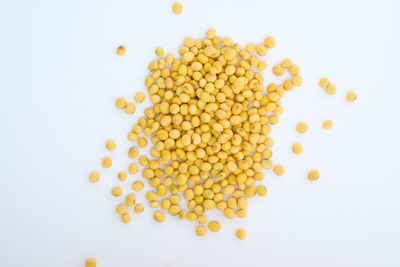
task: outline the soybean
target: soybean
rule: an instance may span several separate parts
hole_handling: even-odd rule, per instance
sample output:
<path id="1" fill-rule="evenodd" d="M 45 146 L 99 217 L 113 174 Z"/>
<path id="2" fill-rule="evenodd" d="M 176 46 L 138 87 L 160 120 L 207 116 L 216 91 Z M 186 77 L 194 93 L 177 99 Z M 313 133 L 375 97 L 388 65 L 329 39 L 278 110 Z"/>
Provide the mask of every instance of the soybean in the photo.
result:
<path id="1" fill-rule="evenodd" d="M 183 10 L 182 4 L 178 2 L 177 2 L 173 4 L 172 9 L 173 13 L 177 15 L 181 14 Z"/>
<path id="2" fill-rule="evenodd" d="M 124 56 L 127 50 L 127 49 L 126 47 L 122 45 L 123 46 L 120 46 L 118 47 L 116 52 L 118 56 Z"/>
<path id="3" fill-rule="evenodd" d="M 328 120 L 324 121 L 322 125 L 324 129 L 329 130 L 333 128 L 333 122 L 331 120 Z"/>
<path id="4" fill-rule="evenodd" d="M 100 179 L 100 173 L 96 171 L 95 171 L 91 173 L 89 177 L 90 182 L 95 183 L 97 183 Z"/>
<path id="5" fill-rule="evenodd" d="M 307 175 L 309 181 L 317 181 L 315 180 L 319 179 L 320 174 L 319 174 L 318 170 L 312 170 L 308 173 L 308 177 Z"/>
<path id="6" fill-rule="evenodd" d="M 106 148 L 111 151 L 114 151 L 116 148 L 116 143 L 112 140 L 108 140 L 106 143 Z"/>
<path id="7" fill-rule="evenodd" d="M 349 103 L 353 103 L 357 98 L 357 94 L 353 91 L 349 91 L 351 92 L 348 92 L 346 96 L 346 101 Z"/>
<path id="8" fill-rule="evenodd" d="M 236 236 L 241 240 L 245 239 L 247 235 L 245 230 L 242 228 L 238 228 L 236 232 Z"/>

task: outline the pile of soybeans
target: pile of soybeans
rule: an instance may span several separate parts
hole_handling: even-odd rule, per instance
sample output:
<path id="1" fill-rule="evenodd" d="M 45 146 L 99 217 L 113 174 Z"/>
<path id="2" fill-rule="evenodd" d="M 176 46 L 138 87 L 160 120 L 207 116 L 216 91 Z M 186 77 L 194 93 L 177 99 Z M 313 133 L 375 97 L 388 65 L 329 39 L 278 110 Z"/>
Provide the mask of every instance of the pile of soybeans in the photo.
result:
<path id="1" fill-rule="evenodd" d="M 263 169 L 272 169 L 275 174 L 283 175 L 285 171 L 283 166 L 273 164 L 271 160 L 274 141 L 270 136 L 272 125 L 276 125 L 284 110 L 281 104 L 281 98 L 288 92 L 301 85 L 300 68 L 287 58 L 272 68 L 274 75 L 282 77 L 287 71 L 291 76 L 280 84 L 266 84 L 261 73 L 268 66 L 261 58 L 275 46 L 275 40 L 269 36 L 265 38 L 264 43 L 256 45 L 249 43 L 243 48 L 228 37 L 223 39 L 217 36 L 214 29 L 209 29 L 204 39 L 185 38 L 177 58 L 171 53 L 164 56 L 164 50 L 160 48 L 155 49 L 159 60 L 149 63 L 148 70 L 152 73 L 145 81 L 152 107 L 145 109 L 144 114 L 133 127 L 127 138 L 138 145 L 130 148 L 127 156 L 138 161 L 143 168 L 140 179 L 132 183 L 132 191 L 124 197 L 124 202 L 116 207 L 116 211 L 121 217 L 122 222 L 130 223 L 132 211 L 138 214 L 143 212 L 144 205 L 136 202 L 135 193 L 144 189 L 143 181 L 147 182 L 152 189 L 145 194 L 147 205 L 154 210 L 153 217 L 159 223 L 165 222 L 165 214 L 196 223 L 195 233 L 204 237 L 208 229 L 213 232 L 220 232 L 221 226 L 218 221 L 208 221 L 207 212 L 216 208 L 228 219 L 247 217 L 247 200 L 254 197 L 266 197 L 267 189 L 262 183 L 264 176 Z M 133 114 L 136 110 L 135 104 L 122 97 L 116 100 L 115 106 L 129 114 Z M 128 173 L 135 176 L 139 171 L 138 164 L 134 162 L 128 168 Z M 140 154 L 140 148 L 146 148 L 149 139 L 151 159 Z M 120 197 L 124 194 L 122 188 L 118 186 L 110 190 L 113 196 Z M 136 103 L 142 103 L 147 95 L 143 93 L 137 93 L 134 99 Z M 92 172 L 89 179 L 94 183 L 100 180 L 100 172 Z M 103 160 L 103 168 L 112 167 L 112 159 L 106 156 Z M 238 239 L 244 239 L 246 235 L 245 229 L 239 228 L 236 233 Z M 106 145 L 107 149 L 112 150 L 116 149 L 115 141 L 109 140 Z M 317 180 L 320 174 L 315 169 L 309 176 L 310 180 Z M 301 144 L 295 144 L 292 149 L 297 155 L 302 152 Z M 125 181 L 128 174 L 121 170 L 118 176 L 119 181 Z M 118 47 L 117 55 L 123 55 L 126 51 L 126 47 Z"/>

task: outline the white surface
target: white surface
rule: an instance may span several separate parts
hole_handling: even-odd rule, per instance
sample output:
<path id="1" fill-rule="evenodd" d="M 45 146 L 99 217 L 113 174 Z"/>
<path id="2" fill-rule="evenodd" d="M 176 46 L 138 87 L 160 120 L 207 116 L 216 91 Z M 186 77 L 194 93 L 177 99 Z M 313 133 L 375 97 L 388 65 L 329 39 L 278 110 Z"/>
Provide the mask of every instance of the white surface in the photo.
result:
<path id="1" fill-rule="evenodd" d="M 193 266 L 295 266 L 299 267 L 400 266 L 399 246 L 399 136 L 400 132 L 399 85 L 399 1 L 211 1 L 183 1 L 184 14 L 176 17 L 171 12 L 172 1 L 22 1 L 2 0 L 0 4 L 0 139 L 2 143 L 0 154 L 0 267 L 83 266 L 86 258 L 96 257 L 99 267 L 114 266 L 182 267 Z M 135 92 L 143 91 L 148 64 L 154 57 L 154 49 L 158 46 L 175 53 L 185 36 L 202 37 L 209 27 L 214 27 L 221 36 L 229 36 L 243 45 L 247 42 L 261 42 L 266 35 L 274 35 L 278 44 L 266 57 L 268 65 L 266 76 L 270 77 L 271 66 L 287 56 L 301 66 L 304 86 L 287 94 L 282 102 L 286 112 L 272 134 L 275 140 L 273 161 L 287 167 L 286 175 L 280 178 L 267 171 L 265 182 L 269 191 L 267 198 L 250 200 L 248 217 L 244 220 L 222 221 L 222 232 L 199 238 L 194 235 L 194 224 L 167 217 L 165 224 L 155 224 L 148 206 L 142 216 L 134 216 L 131 224 L 123 225 L 114 211 L 117 202 L 109 193 L 111 187 L 117 184 L 116 173 L 128 165 L 126 135 L 141 112 L 130 118 L 114 108 L 114 100 L 121 95 L 132 99 Z M 338 93 L 330 98 L 316 85 L 321 76 L 327 76 L 338 85 Z M 311 130 L 301 137 L 293 130 L 298 121 L 308 121 Z M 320 169 L 321 177 L 317 183 L 308 183 L 305 175 L 310 168 Z M 103 172 L 100 167 L 101 158 L 111 154 L 115 163 L 112 169 Z M 95 169 L 101 170 L 102 181 L 94 185 L 88 182 L 88 174 Z M 352 106 L 343 100 L 348 89 L 358 92 L 358 101 Z M 294 141 L 302 142 L 305 151 L 302 156 L 296 156 L 289 150 Z M 118 142 L 118 150 L 109 154 L 103 144 L 110 137 Z M 242 226 L 247 230 L 248 238 L 244 241 L 237 240 L 233 230 Z M 332 119 L 335 125 L 332 131 L 322 131 L 321 124 L 324 119 Z M 119 44 L 126 44 L 128 51 L 125 57 L 116 57 L 115 50 Z M 137 176 L 128 178 L 126 189 L 130 184 Z"/>

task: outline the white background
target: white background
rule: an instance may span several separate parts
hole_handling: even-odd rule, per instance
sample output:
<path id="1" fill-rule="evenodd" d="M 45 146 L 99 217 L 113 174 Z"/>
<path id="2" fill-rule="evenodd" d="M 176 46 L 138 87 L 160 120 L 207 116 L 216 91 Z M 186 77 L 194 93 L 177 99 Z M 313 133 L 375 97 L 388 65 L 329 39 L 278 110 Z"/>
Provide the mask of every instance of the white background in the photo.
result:
<path id="1" fill-rule="evenodd" d="M 179 17 L 171 13 L 171 0 L 147 1 L 120 0 L 114 1 L 55 1 L 1 0 L 0 8 L 0 267 L 82 266 L 88 257 L 97 258 L 99 267 L 267 266 L 288 267 L 400 266 L 399 245 L 400 232 L 399 197 L 400 182 L 399 145 L 400 124 L 399 47 L 399 1 L 319 1 L 215 1 L 211 0 L 183 1 L 184 12 Z M 264 72 L 267 80 L 272 82 L 271 67 L 284 58 L 290 58 L 302 68 L 303 86 L 287 94 L 282 101 L 285 111 L 271 133 L 275 140 L 273 161 L 286 166 L 286 174 L 280 178 L 268 171 L 263 182 L 268 188 L 268 197 L 250 199 L 247 219 L 227 221 L 218 213 L 211 214 L 223 223 L 221 232 L 200 238 L 194 234 L 195 224 L 168 216 L 163 224 L 155 223 L 148 205 L 141 216 L 133 216 L 131 224 L 123 225 L 114 210 L 120 200 L 111 197 L 109 189 L 118 184 L 116 174 L 121 170 L 126 170 L 129 163 L 126 153 L 130 146 L 126 136 L 144 108 L 151 105 L 148 99 L 132 117 L 114 108 L 114 100 L 121 95 L 131 99 L 136 92 L 143 91 L 148 63 L 155 58 L 154 49 L 160 45 L 168 52 L 176 52 L 185 37 L 201 38 L 209 27 L 215 28 L 221 37 L 229 36 L 241 44 L 262 42 L 267 34 L 276 37 L 277 45 L 267 56 L 268 69 Z M 339 88 L 336 96 L 328 96 L 317 86 L 319 78 L 328 76 Z M 295 132 L 295 124 L 305 120 L 311 128 L 302 137 Z M 315 183 L 307 182 L 306 173 L 316 167 L 322 177 Z M 101 169 L 101 159 L 107 155 L 113 156 L 114 167 L 105 171 Z M 88 175 L 93 170 L 101 170 L 102 178 L 98 184 L 88 183 Z M 302 142 L 305 154 L 296 157 L 290 149 L 293 142 Z M 352 89 L 359 95 L 355 104 L 347 104 L 344 94 Z M 234 236 L 237 226 L 247 229 L 248 239 L 241 241 Z M 114 152 L 105 151 L 104 142 L 110 138 L 116 140 L 118 147 Z M 329 118 L 335 123 L 332 131 L 322 130 L 321 122 Z M 129 49 L 124 57 L 116 57 L 115 50 L 122 43 Z M 143 178 L 129 176 L 123 187 L 127 193 L 132 181 Z M 136 197 L 143 203 L 143 192 Z"/>

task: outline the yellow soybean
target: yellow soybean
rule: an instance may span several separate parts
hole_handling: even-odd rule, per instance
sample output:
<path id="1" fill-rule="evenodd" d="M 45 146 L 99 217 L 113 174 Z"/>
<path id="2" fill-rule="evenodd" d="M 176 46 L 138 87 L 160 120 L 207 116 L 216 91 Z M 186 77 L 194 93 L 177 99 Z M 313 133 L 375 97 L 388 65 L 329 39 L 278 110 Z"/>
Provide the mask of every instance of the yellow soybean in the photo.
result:
<path id="1" fill-rule="evenodd" d="M 147 145 L 147 140 L 144 138 L 139 138 L 138 142 L 138 146 L 141 148 L 145 148 Z"/>
<path id="2" fill-rule="evenodd" d="M 120 109 L 124 109 L 126 107 L 127 103 L 127 102 L 126 98 L 122 97 L 121 97 L 117 99 L 115 103 L 116 108 Z"/>
<path id="3" fill-rule="evenodd" d="M 275 47 L 276 43 L 275 39 L 271 36 L 267 36 L 264 40 L 264 44 L 269 48 L 271 49 Z"/>
<path id="4" fill-rule="evenodd" d="M 119 173 L 118 176 L 119 181 L 125 181 L 127 177 L 127 176 L 126 172 L 123 172 L 123 171 Z"/>
<path id="5" fill-rule="evenodd" d="M 108 140 L 106 143 L 106 148 L 111 151 L 115 150 L 116 148 L 116 143 L 112 140 Z"/>
<path id="6" fill-rule="evenodd" d="M 135 181 L 134 183 L 133 181 L 132 188 L 134 191 L 140 191 L 144 188 L 144 184 L 140 181 Z"/>
<path id="7" fill-rule="evenodd" d="M 125 214 L 128 210 L 128 207 L 126 205 L 122 204 L 121 204 L 117 206 L 116 209 L 116 213 L 120 214 L 121 215 Z"/>
<path id="8" fill-rule="evenodd" d="M 337 89 L 335 84 L 329 84 L 325 89 L 326 93 L 329 95 L 334 95 L 336 93 Z"/>
<path id="9" fill-rule="evenodd" d="M 183 10 L 183 7 L 181 3 L 177 2 L 173 4 L 172 9 L 173 13 L 177 15 L 181 14 Z"/>
<path id="10" fill-rule="evenodd" d="M 319 173 L 317 170 L 312 170 L 308 173 L 308 177 L 307 175 L 309 181 L 317 181 L 315 180 L 319 179 L 320 174 Z"/>
<path id="11" fill-rule="evenodd" d="M 201 215 L 197 217 L 197 220 L 199 224 L 206 224 L 207 220 L 205 216 L 203 215 Z"/>
<path id="12" fill-rule="evenodd" d="M 87 259 L 85 263 L 85 267 L 96 267 L 97 263 L 96 259 L 92 258 L 88 258 L 90 259 Z"/>
<path id="13" fill-rule="evenodd" d="M 272 70 L 273 74 L 275 74 L 275 75 L 280 77 L 284 75 L 285 74 L 285 70 L 284 69 L 281 65 L 277 65 L 273 67 Z"/>
<path id="14" fill-rule="evenodd" d="M 328 120 L 324 121 L 322 125 L 324 129 L 329 130 L 333 128 L 333 122 L 331 120 Z"/>
<path id="15" fill-rule="evenodd" d="M 319 84 L 320 87 L 325 89 L 326 88 L 328 87 L 329 83 L 329 79 L 325 77 L 324 77 L 320 79 Z"/>
<path id="16" fill-rule="evenodd" d="M 219 232 L 221 228 L 221 226 L 219 222 L 215 221 L 210 221 L 208 225 L 208 229 L 213 232 Z"/>
<path id="17" fill-rule="evenodd" d="M 240 229 L 237 229 L 236 234 L 237 237 L 241 240 L 245 239 L 247 234 L 246 235 L 246 231 L 242 228 L 238 228 Z"/>
<path id="18" fill-rule="evenodd" d="M 121 187 L 114 187 L 113 189 L 112 187 L 111 193 L 113 196 L 118 197 L 122 195 L 123 191 Z"/>
<path id="19" fill-rule="evenodd" d="M 126 47 L 122 45 L 123 46 L 120 46 L 118 47 L 116 52 L 118 56 L 124 56 L 127 50 L 127 49 Z"/>
<path id="20" fill-rule="evenodd" d="M 134 208 L 135 213 L 139 214 L 143 212 L 144 208 L 143 204 L 136 204 Z"/>
<path id="21" fill-rule="evenodd" d="M 267 47 L 265 45 L 261 44 L 259 44 L 258 46 L 257 44 L 256 51 L 259 56 L 265 56 L 267 53 Z"/>
<path id="22" fill-rule="evenodd" d="M 245 218 L 247 215 L 247 211 L 244 209 L 238 209 L 236 213 L 237 217 L 241 218 Z"/>
<path id="23" fill-rule="evenodd" d="M 95 183 L 97 183 L 100 179 L 100 173 L 96 171 L 95 171 L 91 173 L 89 177 L 90 182 Z"/>
<path id="24" fill-rule="evenodd" d="M 139 149 L 136 147 L 132 147 L 128 152 L 128 157 L 132 159 L 136 158 L 139 154 Z"/>
<path id="25" fill-rule="evenodd" d="M 140 92 L 136 94 L 134 98 L 136 103 L 142 103 L 145 99 L 145 94 Z"/>
<path id="26" fill-rule="evenodd" d="M 154 211 L 153 218 L 159 223 L 161 223 L 165 221 L 165 215 L 161 212 L 160 211 L 156 211 L 155 213 Z"/>
<path id="27" fill-rule="evenodd" d="M 273 169 L 273 171 L 276 175 L 281 176 L 285 173 L 285 168 L 281 165 L 275 165 Z"/>
<path id="28" fill-rule="evenodd" d="M 109 157 L 105 157 L 102 162 L 103 167 L 106 168 L 110 168 L 112 165 L 112 159 Z"/>
<path id="29" fill-rule="evenodd" d="M 298 143 L 294 143 L 292 146 L 292 151 L 296 154 L 298 155 L 302 154 L 303 150 L 303 149 L 302 145 Z"/>
<path id="30" fill-rule="evenodd" d="M 126 114 L 130 115 L 135 113 L 136 109 L 136 106 L 132 103 L 130 103 L 125 106 L 125 110 Z"/>
<path id="31" fill-rule="evenodd" d="M 300 72 L 300 67 L 297 65 L 292 65 L 289 69 L 289 73 L 292 75 L 298 75 Z"/>
<path id="32" fill-rule="evenodd" d="M 136 201 L 136 199 L 134 195 L 132 194 L 128 194 L 125 199 L 125 202 L 128 207 L 130 207 L 134 206 L 134 205 Z"/>
<path id="33" fill-rule="evenodd" d="M 144 167 L 147 167 L 149 165 L 149 161 L 147 157 L 145 156 L 140 156 L 139 159 L 139 164 Z"/>
<path id="34" fill-rule="evenodd" d="M 123 214 L 121 217 L 122 222 L 126 224 L 130 222 L 131 218 L 130 215 L 126 214 Z"/>
<path id="35" fill-rule="evenodd" d="M 300 133 L 305 133 L 308 129 L 308 125 L 304 122 L 300 122 L 302 123 L 297 124 L 296 129 L 297 132 Z"/>
<path id="36" fill-rule="evenodd" d="M 290 68 L 292 65 L 292 61 L 289 59 L 285 59 L 281 61 L 281 64 L 282 68 Z"/>
<path id="37" fill-rule="evenodd" d="M 128 168 L 129 173 L 133 175 L 137 174 L 138 170 L 138 167 L 136 163 L 132 163 L 131 165 L 130 163 L 129 170 Z"/>
<path id="38" fill-rule="evenodd" d="M 155 192 L 150 191 L 148 192 L 147 192 L 145 196 L 148 201 L 151 202 L 156 200 L 157 196 Z"/>
<path id="39" fill-rule="evenodd" d="M 205 236 L 207 232 L 207 230 L 204 226 L 200 225 L 198 226 L 197 226 L 195 231 L 198 236 Z"/>
<path id="40" fill-rule="evenodd" d="M 353 91 L 349 91 L 351 92 L 348 92 L 346 96 L 346 101 L 349 103 L 353 103 L 357 98 L 357 94 Z"/>
<path id="41" fill-rule="evenodd" d="M 163 57 L 164 55 L 164 49 L 161 47 L 157 47 L 155 50 L 155 54 L 159 57 Z"/>
<path id="42" fill-rule="evenodd" d="M 258 185 L 260 186 L 257 186 L 256 191 L 257 195 L 261 197 L 265 197 L 267 194 L 267 190 L 265 186 L 262 185 Z"/>
<path id="43" fill-rule="evenodd" d="M 138 135 L 134 133 L 129 133 L 128 136 L 128 140 L 130 141 L 134 141 L 138 140 Z"/>

